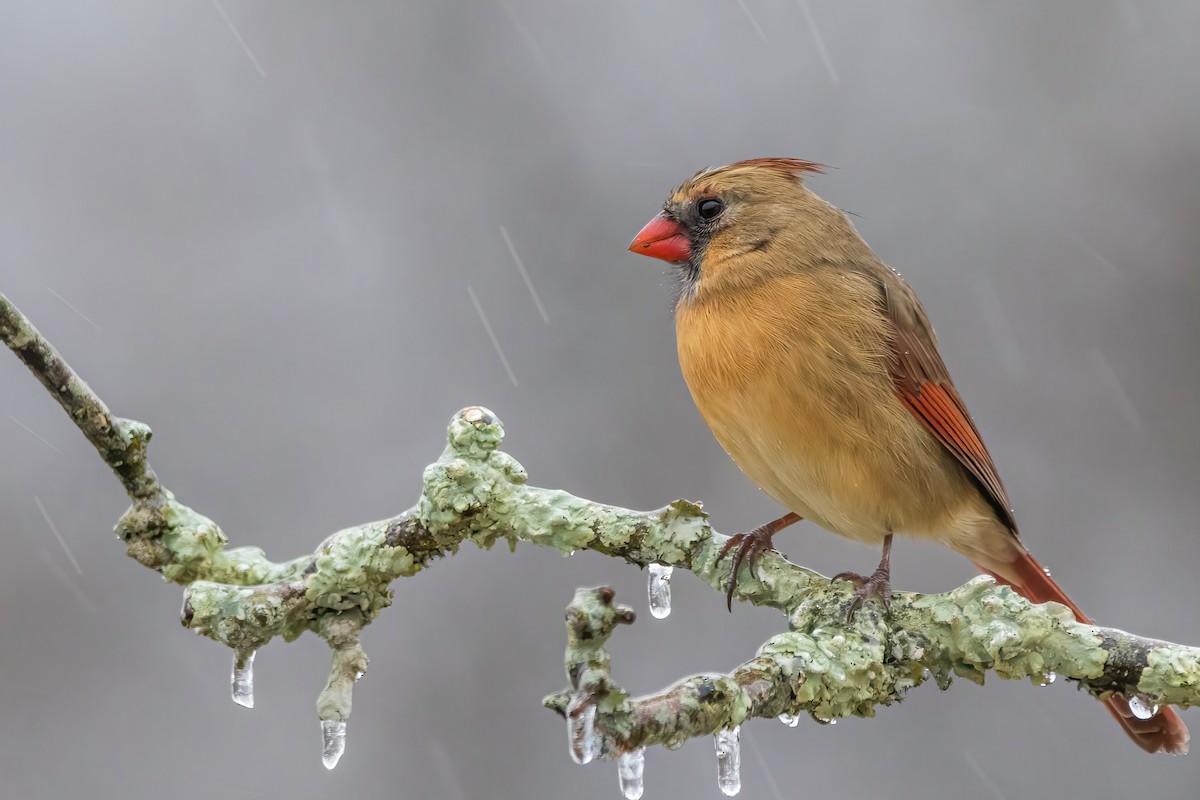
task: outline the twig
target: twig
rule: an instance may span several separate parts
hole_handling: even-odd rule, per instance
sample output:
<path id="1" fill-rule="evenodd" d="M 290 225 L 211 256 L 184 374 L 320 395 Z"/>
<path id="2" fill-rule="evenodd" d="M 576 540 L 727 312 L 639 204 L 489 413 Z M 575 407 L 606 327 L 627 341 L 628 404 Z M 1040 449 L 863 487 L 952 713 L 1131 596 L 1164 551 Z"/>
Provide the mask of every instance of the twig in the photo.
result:
<path id="1" fill-rule="evenodd" d="M 140 423 L 115 417 L 100 399 L 28 320 L 4 295 L 0 293 L 0 338 L 34 374 L 55 398 L 116 474 L 132 498 L 149 499 L 158 495 L 162 490 L 153 471 L 145 461 L 145 448 L 151 434 L 148 427 Z"/>

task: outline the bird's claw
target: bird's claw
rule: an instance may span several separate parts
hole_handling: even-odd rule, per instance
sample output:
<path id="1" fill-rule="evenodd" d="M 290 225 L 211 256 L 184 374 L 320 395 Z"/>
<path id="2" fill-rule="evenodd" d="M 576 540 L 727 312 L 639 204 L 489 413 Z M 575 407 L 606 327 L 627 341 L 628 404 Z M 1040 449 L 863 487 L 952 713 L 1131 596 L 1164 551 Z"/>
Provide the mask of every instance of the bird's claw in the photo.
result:
<path id="1" fill-rule="evenodd" d="M 856 613 L 868 598 L 875 597 L 881 601 L 886 614 L 890 615 L 891 588 L 889 571 L 881 567 L 869 576 L 865 576 L 852 572 L 844 572 L 834 576 L 830 581 L 845 581 L 854 583 L 857 587 L 849 607 L 846 619 L 847 623 L 853 622 Z"/>
<path id="2" fill-rule="evenodd" d="M 769 529 L 769 526 L 762 526 L 748 532 L 735 534 L 723 545 L 717 556 L 718 564 L 730 551 L 734 551 L 727 591 L 727 609 L 732 612 L 732 600 L 736 585 L 737 574 L 743 562 L 748 558 L 752 577 L 754 574 L 755 562 L 766 550 L 774 550 L 772 539 L 775 531 Z"/>

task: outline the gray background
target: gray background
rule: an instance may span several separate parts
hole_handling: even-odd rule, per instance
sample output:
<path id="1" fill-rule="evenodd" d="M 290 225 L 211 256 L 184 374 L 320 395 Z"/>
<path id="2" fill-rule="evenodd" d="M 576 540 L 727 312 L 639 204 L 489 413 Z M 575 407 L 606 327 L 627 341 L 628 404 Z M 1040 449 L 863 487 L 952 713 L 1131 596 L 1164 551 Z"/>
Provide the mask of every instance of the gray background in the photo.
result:
<path id="1" fill-rule="evenodd" d="M 153 465 L 181 499 L 220 522 L 235 544 L 258 544 L 279 559 L 307 552 L 330 531 L 407 508 L 455 410 L 479 402 L 498 412 L 533 482 L 632 507 L 656 507 L 678 496 L 704 500 L 720 530 L 746 529 L 779 513 L 727 460 L 695 412 L 677 370 L 667 291 L 658 265 L 623 249 L 671 187 L 700 167 L 758 155 L 796 155 L 839 167 L 810 185 L 857 214 L 861 232 L 923 294 L 953 372 L 999 463 L 1030 547 L 1102 623 L 1197 644 L 1200 345 L 1200 51 L 1195 45 L 1200 6 L 1187 2 L 849 3 L 789 0 L 610 2 L 58 2 L 31 0 L 0 5 L 0 284 L 118 412 L 154 426 Z M 618 797 L 614 765 L 573 766 L 561 723 L 538 705 L 542 694 L 563 687 L 561 611 L 576 586 L 606 583 L 644 612 L 644 574 L 593 554 L 466 552 L 396 586 L 396 605 L 366 632 L 372 670 L 358 688 L 347 753 L 335 773 L 323 770 L 313 703 L 329 664 L 319 639 L 269 646 L 257 658 L 258 708 L 249 713 L 227 700 L 228 651 L 179 627 L 180 592 L 127 559 L 109 529 L 126 505 L 116 480 L 17 360 L 0 354 L 0 794 L 16 798 L 404 797 L 468 798 Z M 1061 682 L 1049 689 L 993 681 L 941 694 L 928 685 L 872 720 L 794 729 L 759 720 L 744 729 L 744 797 L 1195 797 L 1200 764 L 1141 754 L 1093 701 Z M 675 614 L 621 631 L 613 646 L 617 677 L 635 692 L 651 691 L 691 671 L 732 668 L 783 623 L 777 614 L 743 606 L 726 615 L 721 597 L 684 573 L 675 579 Z M 711 743 L 648 754 L 646 797 L 718 797 Z M 893 558 L 898 588 L 943 591 L 971 577 L 973 568 L 955 554 L 904 541 Z M 779 538 L 785 553 L 824 572 L 871 568 L 878 554 L 804 524 Z M 505 226 L 550 316 L 544 324 L 502 239 Z M 512 385 L 467 294 L 477 294 L 520 385 Z M 37 508 L 39 499 L 79 563 L 78 573 Z"/>

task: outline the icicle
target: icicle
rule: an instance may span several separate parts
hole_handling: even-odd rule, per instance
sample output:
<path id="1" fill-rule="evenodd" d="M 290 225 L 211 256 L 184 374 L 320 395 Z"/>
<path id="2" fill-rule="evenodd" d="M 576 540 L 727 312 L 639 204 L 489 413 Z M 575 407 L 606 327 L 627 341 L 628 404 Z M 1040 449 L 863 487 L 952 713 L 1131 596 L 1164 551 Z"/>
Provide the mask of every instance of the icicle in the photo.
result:
<path id="1" fill-rule="evenodd" d="M 649 564 L 648 569 L 648 591 L 650 611 L 655 618 L 662 619 L 667 617 L 671 612 L 671 592 L 670 581 L 674 567 L 658 564 Z"/>
<path id="2" fill-rule="evenodd" d="M 797 727 L 800 719 L 799 715 L 794 715 L 785 713 L 778 716 L 778 720 L 782 723 L 791 728 Z"/>
<path id="3" fill-rule="evenodd" d="M 1148 699 L 1144 696 L 1135 694 L 1128 698 L 1128 704 L 1133 716 L 1140 720 L 1149 720 L 1159 712 L 1159 705 L 1149 703 Z"/>
<path id="4" fill-rule="evenodd" d="M 231 677 L 231 692 L 233 702 L 246 708 L 254 708 L 253 665 L 256 651 L 251 651 L 247 654 L 235 652 L 233 662 Z"/>
<path id="5" fill-rule="evenodd" d="M 643 778 L 645 759 L 645 747 L 639 747 L 635 749 L 621 753 L 618 759 L 618 774 L 620 786 L 624 797 L 628 800 L 639 800 L 642 796 L 644 787 Z"/>
<path id="6" fill-rule="evenodd" d="M 327 770 L 332 770 L 337 765 L 345 750 L 346 722 L 335 720 L 322 720 L 321 725 L 323 740 L 323 763 Z"/>
<path id="7" fill-rule="evenodd" d="M 590 703 L 584 705 L 588 700 L 576 697 L 569 704 L 566 713 L 570 752 L 573 759 L 577 764 L 587 764 L 599 755 L 601 741 L 595 730 L 596 706 Z"/>
<path id="8" fill-rule="evenodd" d="M 736 726 L 731 729 L 726 728 L 714 734 L 714 740 L 718 764 L 718 784 L 721 791 L 727 796 L 734 796 L 738 794 L 741 788 L 740 775 L 740 726 Z"/>

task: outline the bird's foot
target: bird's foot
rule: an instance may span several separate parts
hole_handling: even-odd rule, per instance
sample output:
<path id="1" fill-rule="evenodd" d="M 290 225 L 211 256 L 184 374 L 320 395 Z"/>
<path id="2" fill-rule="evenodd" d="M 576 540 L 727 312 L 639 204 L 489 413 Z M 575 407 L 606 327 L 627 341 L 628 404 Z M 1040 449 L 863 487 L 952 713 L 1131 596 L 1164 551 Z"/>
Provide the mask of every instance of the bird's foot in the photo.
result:
<path id="1" fill-rule="evenodd" d="M 852 572 L 843 572 L 833 577 L 831 581 L 846 581 L 856 584 L 857 588 L 848 610 L 846 622 L 853 622 L 856 613 L 866 600 L 873 597 L 878 599 L 882 602 L 885 612 L 890 615 L 890 601 L 892 593 L 888 571 L 879 568 L 869 576 L 865 576 Z"/>
<path id="2" fill-rule="evenodd" d="M 743 562 L 748 558 L 752 576 L 756 562 L 764 552 L 775 549 L 773 545 L 773 535 L 783 528 L 801 519 L 792 512 L 780 518 L 760 526 L 748 532 L 735 534 L 723 545 L 717 556 L 718 563 L 733 551 L 733 561 L 727 589 L 727 609 L 732 612 L 732 599 L 736 585 L 736 577 Z"/>
<path id="3" fill-rule="evenodd" d="M 748 558 L 752 576 L 756 562 L 765 551 L 774 550 L 773 541 L 774 532 L 764 525 L 747 532 L 733 535 L 723 546 L 717 557 L 719 563 L 730 551 L 734 552 L 727 591 L 727 609 L 732 612 L 732 598 L 736 585 L 736 577 L 742 563 Z"/>
<path id="4" fill-rule="evenodd" d="M 852 622 L 857 611 L 868 598 L 876 597 L 883 603 L 885 614 L 890 615 L 891 588 L 890 583 L 890 553 L 893 535 L 889 533 L 884 539 L 883 554 L 877 569 L 869 576 L 865 577 L 855 572 L 844 572 L 834 576 L 830 581 L 846 581 L 856 584 L 857 587 L 847 613 L 847 623 Z"/>

